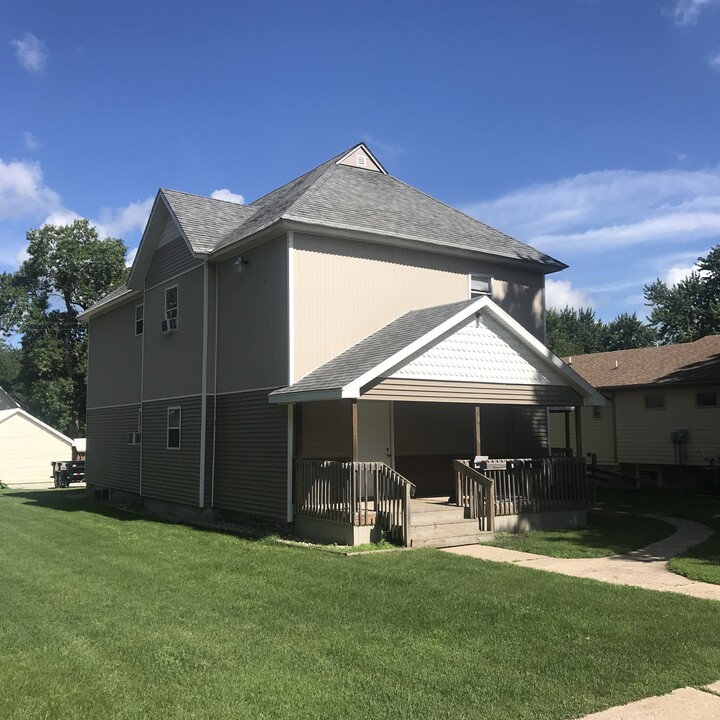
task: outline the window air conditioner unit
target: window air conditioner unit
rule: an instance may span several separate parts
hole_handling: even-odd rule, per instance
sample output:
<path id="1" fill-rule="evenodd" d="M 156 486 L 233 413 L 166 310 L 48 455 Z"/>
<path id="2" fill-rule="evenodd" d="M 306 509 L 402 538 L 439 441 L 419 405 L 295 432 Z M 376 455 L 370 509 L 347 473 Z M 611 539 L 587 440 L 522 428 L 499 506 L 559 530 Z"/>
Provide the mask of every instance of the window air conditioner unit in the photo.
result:
<path id="1" fill-rule="evenodd" d="M 141 432 L 128 432 L 128 445 L 139 445 L 141 442 Z"/>
<path id="2" fill-rule="evenodd" d="M 172 333 L 177 331 L 177 318 L 170 318 L 161 321 L 161 329 L 163 334 L 167 334 Z"/>

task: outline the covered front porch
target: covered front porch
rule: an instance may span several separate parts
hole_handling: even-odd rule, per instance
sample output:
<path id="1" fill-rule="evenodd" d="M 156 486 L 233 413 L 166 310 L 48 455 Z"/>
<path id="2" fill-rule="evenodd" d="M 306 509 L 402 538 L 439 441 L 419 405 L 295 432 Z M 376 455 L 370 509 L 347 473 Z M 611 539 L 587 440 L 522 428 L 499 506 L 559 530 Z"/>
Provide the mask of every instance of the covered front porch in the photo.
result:
<path id="1" fill-rule="evenodd" d="M 584 459 L 549 458 L 547 407 L 603 403 L 600 396 L 535 338 L 487 298 L 410 312 L 293 384 L 270 394 L 271 402 L 288 404 L 292 443 L 291 466 L 295 522 L 298 533 L 312 538 L 354 544 L 378 540 L 384 533 L 407 545 L 417 545 L 421 539 L 448 544 L 451 536 L 432 538 L 452 524 L 455 538 L 479 538 L 481 533 L 540 525 L 571 526 L 583 523 L 587 494 Z M 430 512 L 412 503 L 423 498 L 440 498 Z M 576 427 L 577 447 L 581 447 L 580 427 Z"/>

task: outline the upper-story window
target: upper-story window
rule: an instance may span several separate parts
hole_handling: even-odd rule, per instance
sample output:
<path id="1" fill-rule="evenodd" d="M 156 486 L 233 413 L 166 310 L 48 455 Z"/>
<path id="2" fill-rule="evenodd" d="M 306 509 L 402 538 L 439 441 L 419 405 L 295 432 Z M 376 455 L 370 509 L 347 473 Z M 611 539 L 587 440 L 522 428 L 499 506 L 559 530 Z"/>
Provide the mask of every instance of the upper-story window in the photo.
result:
<path id="1" fill-rule="evenodd" d="M 645 409 L 665 409 L 665 394 L 649 394 L 645 396 Z"/>
<path id="2" fill-rule="evenodd" d="M 492 296 L 492 277 L 489 275 L 471 274 L 470 279 L 470 294 L 471 298 L 485 296 Z"/>
<path id="3" fill-rule="evenodd" d="M 144 304 L 136 305 L 135 312 L 135 336 L 142 335 L 144 330 Z"/>
<path id="4" fill-rule="evenodd" d="M 177 330 L 178 326 L 178 286 L 176 285 L 165 289 L 165 318 L 162 323 L 162 329 L 165 333 Z"/>

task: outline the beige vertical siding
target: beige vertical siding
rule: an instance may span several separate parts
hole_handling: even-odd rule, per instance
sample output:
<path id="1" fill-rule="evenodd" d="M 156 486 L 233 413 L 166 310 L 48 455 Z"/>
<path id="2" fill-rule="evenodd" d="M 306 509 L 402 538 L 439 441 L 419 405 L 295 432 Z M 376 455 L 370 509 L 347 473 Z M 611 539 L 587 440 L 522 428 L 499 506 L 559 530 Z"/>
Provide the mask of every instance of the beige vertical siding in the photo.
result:
<path id="1" fill-rule="evenodd" d="M 138 431 L 138 416 L 140 404 L 119 407 L 94 409 L 87 409 L 87 436 L 86 477 L 88 483 L 139 494 L 140 488 L 140 465 L 141 445 L 128 445 L 128 433 Z"/>
<path id="2" fill-rule="evenodd" d="M 285 406 L 271 405 L 268 401 L 269 389 L 217 396 L 215 473 L 214 484 L 214 506 L 219 509 L 265 516 L 285 520 L 287 515 L 287 456 L 288 448 L 287 425 L 287 410 Z"/>
<path id="3" fill-rule="evenodd" d="M 164 245 L 159 246 L 155 252 L 145 279 L 145 287 L 150 288 L 159 283 L 172 278 L 185 271 L 203 263 L 192 255 L 183 238 L 178 237 Z"/>
<path id="4" fill-rule="evenodd" d="M 149 497 L 168 500 L 197 507 L 199 503 L 201 400 L 199 396 L 143 403 L 142 468 L 142 494 Z M 178 406 L 182 407 L 181 426 L 181 450 L 167 450 L 167 409 L 171 406 Z"/>
<path id="5" fill-rule="evenodd" d="M 203 322 L 204 282 L 203 268 L 200 267 L 145 293 L 144 372 L 143 400 L 155 400 L 164 398 L 199 394 L 201 390 Z M 178 285 L 178 331 L 165 336 L 161 331 L 161 322 L 165 316 L 165 289 L 174 285 Z"/>
<path id="6" fill-rule="evenodd" d="M 706 464 L 702 457 L 720 456 L 720 408 L 696 408 L 696 392 L 714 390 L 720 393 L 720 386 L 638 390 L 616 390 L 616 410 L 618 457 L 619 463 L 674 464 L 674 450 L 670 432 L 683 429 L 688 431 L 687 458 L 683 464 L 701 466 Z M 665 393 L 665 409 L 645 410 L 644 395 Z"/>
<path id="7" fill-rule="evenodd" d="M 22 415 L 16 414 L 0 423 L 0 448 L 2 448 L 2 457 L 0 463 L 0 482 L 12 487 L 49 487 L 52 483 L 52 470 L 51 461 L 71 460 L 71 445 L 49 432 L 45 428 Z"/>
<path id="8" fill-rule="evenodd" d="M 294 378 L 298 379 L 376 330 L 409 310 L 457 301 L 469 298 L 469 275 L 473 273 L 492 274 L 494 299 L 535 336 L 543 339 L 544 276 L 540 273 L 454 257 L 348 240 L 295 233 L 292 257 L 294 282 L 293 313 L 295 343 Z"/>
<path id="9" fill-rule="evenodd" d="M 230 392 L 261 387 L 284 386 L 288 381 L 288 290 L 287 239 L 284 235 L 241 254 L 248 263 L 240 274 L 235 271 L 234 258 L 220 264 L 217 271 L 218 295 L 217 318 L 218 330 L 217 383 L 218 392 Z"/>
<path id="10" fill-rule="evenodd" d="M 350 460 L 352 456 L 352 400 L 338 400 L 334 401 L 303 403 L 296 412 L 296 421 L 299 426 L 299 440 L 296 450 L 296 457 L 310 459 L 335 459 Z"/>

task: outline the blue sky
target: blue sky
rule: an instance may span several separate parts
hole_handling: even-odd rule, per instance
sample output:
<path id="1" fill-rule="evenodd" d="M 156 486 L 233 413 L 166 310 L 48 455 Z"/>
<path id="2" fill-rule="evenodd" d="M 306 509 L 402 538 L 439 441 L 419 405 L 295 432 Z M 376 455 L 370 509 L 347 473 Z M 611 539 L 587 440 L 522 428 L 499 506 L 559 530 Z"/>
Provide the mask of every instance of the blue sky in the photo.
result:
<path id="1" fill-rule="evenodd" d="M 720 239 L 720 0 L 538 0 L 281 2 L 219 1 L 211 3 L 44 1 L 27 0 L 4 6 L 0 44 L 0 271 L 15 269 L 22 259 L 27 229 L 84 215 L 134 250 L 158 186 L 251 201 L 363 139 L 394 176 L 566 262 L 571 268 L 548 277 L 548 304 L 591 305 L 604 320 L 626 310 L 644 315 L 642 286 L 658 277 L 674 282 Z"/>

